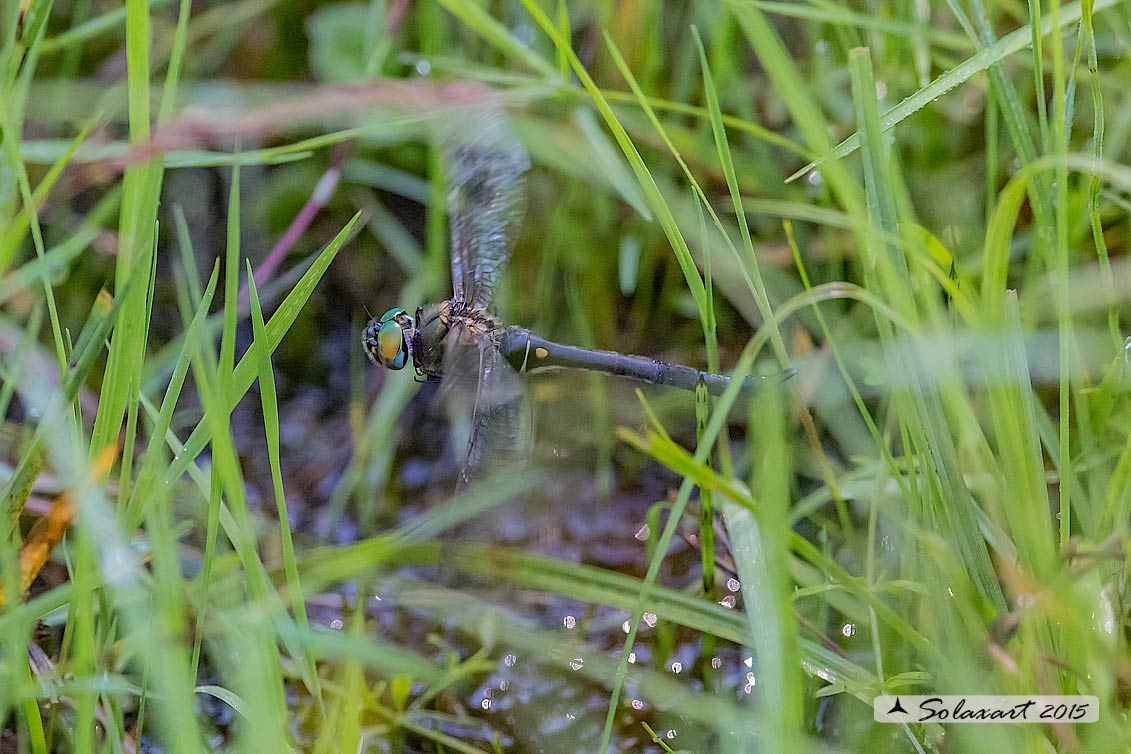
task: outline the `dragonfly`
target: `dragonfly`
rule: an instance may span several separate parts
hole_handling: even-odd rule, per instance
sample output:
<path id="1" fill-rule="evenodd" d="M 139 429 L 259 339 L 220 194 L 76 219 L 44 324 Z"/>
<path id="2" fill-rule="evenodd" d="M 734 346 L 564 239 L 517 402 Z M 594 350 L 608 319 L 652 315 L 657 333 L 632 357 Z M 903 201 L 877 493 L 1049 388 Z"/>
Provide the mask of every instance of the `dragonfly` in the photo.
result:
<path id="1" fill-rule="evenodd" d="M 519 326 L 507 325 L 495 316 L 493 307 L 496 288 L 509 260 L 524 207 L 524 176 L 530 166 L 529 156 L 498 111 L 479 112 L 472 123 L 463 123 L 441 139 L 448 177 L 447 205 L 450 228 L 450 256 L 453 298 L 417 308 L 414 316 L 398 306 L 370 319 L 363 333 L 363 347 L 373 363 L 393 371 L 412 366 L 419 380 L 441 381 L 441 392 L 450 396 L 450 402 L 470 411 L 470 434 L 457 485 L 457 492 L 498 463 L 520 461 L 530 438 L 528 406 L 521 374 L 553 368 L 575 368 L 596 371 L 690 391 L 703 384 L 710 394 L 721 395 L 732 378 L 650 358 L 556 343 Z M 743 390 L 755 387 L 766 378 L 746 377 Z"/>

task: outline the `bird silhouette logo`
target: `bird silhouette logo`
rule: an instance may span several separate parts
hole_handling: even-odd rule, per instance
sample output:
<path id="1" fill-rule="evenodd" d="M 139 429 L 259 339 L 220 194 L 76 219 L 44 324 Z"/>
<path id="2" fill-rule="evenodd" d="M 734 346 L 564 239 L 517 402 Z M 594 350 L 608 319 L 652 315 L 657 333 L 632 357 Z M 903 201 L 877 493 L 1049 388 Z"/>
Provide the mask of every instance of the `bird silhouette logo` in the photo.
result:
<path id="1" fill-rule="evenodd" d="M 899 698 L 900 697 L 896 697 L 894 704 L 888 712 L 888 714 L 900 713 L 905 714 L 909 714 L 907 710 L 903 707 Z"/>

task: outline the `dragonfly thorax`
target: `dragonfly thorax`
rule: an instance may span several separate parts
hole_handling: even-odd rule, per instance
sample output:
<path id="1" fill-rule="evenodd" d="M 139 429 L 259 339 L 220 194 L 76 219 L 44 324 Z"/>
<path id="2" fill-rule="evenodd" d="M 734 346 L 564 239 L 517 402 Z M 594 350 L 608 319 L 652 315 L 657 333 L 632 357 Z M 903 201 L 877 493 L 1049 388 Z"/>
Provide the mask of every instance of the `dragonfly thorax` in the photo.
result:
<path id="1" fill-rule="evenodd" d="M 429 379 L 437 379 L 442 376 L 445 344 L 452 329 L 459 329 L 462 335 L 477 340 L 486 340 L 496 337 L 499 330 L 498 322 L 485 310 L 458 298 L 417 308 L 415 326 L 410 339 L 410 349 L 417 371 Z"/>

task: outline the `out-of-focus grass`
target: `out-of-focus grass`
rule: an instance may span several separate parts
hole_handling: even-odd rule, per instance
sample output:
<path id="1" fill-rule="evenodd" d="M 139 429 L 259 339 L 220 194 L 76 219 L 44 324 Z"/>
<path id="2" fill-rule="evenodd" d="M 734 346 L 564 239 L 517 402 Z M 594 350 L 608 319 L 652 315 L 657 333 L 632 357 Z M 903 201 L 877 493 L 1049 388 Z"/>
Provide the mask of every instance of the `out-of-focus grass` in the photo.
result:
<path id="1" fill-rule="evenodd" d="M 20 750 L 129 751 L 142 734 L 161 751 L 207 751 L 217 730 L 236 751 L 661 749 L 639 723 L 648 722 L 672 748 L 699 751 L 1115 751 L 1131 737 L 1125 711 L 1131 677 L 1126 586 L 1131 487 L 1126 320 L 1131 196 L 1131 11 L 1120 2 L 776 3 L 353 3 L 228 3 L 193 13 L 191 6 L 128 0 L 124 7 L 9 0 L 0 9 L 0 356 L 6 537 L 0 539 L 0 719 Z M 586 398 L 571 403 L 552 377 L 532 379 L 544 442 L 571 449 L 575 476 L 596 475 L 598 493 L 615 502 L 651 457 L 683 482 L 653 514 L 652 555 L 644 578 L 490 545 L 437 543 L 439 535 L 550 482 L 539 472 L 499 480 L 398 522 L 405 501 L 396 459 L 415 387 L 410 374 L 386 375 L 371 406 L 357 356 L 336 361 L 352 379 L 337 420 L 350 427 L 318 526 L 290 536 L 298 486 L 281 445 L 293 373 L 319 367 L 326 304 L 359 299 L 376 311 L 448 295 L 444 168 L 428 137 L 430 120 L 460 117 L 433 80 L 463 77 L 492 85 L 533 158 L 527 217 L 500 300 L 508 318 L 568 342 L 652 354 L 740 373 L 796 366 L 799 375 L 745 404 L 648 390 L 643 405 L 610 379 L 589 378 Z M 1096 694 L 1101 722 L 1084 726 L 877 726 L 869 702 L 879 693 Z M 545 716 L 492 741 L 458 690 L 486 683 L 510 650 L 601 688 L 606 709 L 527 710 Z M 615 651 L 417 576 L 443 558 L 442 570 L 616 610 Z M 311 260 L 277 283 L 251 288 L 248 311 L 237 310 L 242 273 L 315 188 L 334 144 L 352 141 L 340 190 L 297 249 Z M 15 594 L 28 496 L 51 488 L 44 473 L 77 502 L 78 521 L 32 597 Z M 634 662 L 639 646 L 662 647 L 676 628 L 696 647 L 745 646 L 748 666 L 678 674 Z M 680 582 L 663 568 L 679 532 L 733 568 L 742 607 L 706 600 L 699 572 Z M 461 650 L 426 635 L 398 641 L 381 634 L 367 609 L 378 592 L 467 637 Z M 250 449 L 232 414 L 257 381 L 261 422 Z M 27 660 L 41 620 L 55 639 L 54 676 Z M 252 454 L 265 455 L 271 506 L 250 505 Z M 228 188 L 219 207 L 189 190 L 208 165 Z M 552 733 L 564 713 L 585 719 L 585 735 Z M 108 479 L 91 471 L 108 446 L 121 454 Z M 311 614 L 329 596 L 340 619 L 330 629 Z M 331 532 L 349 518 L 358 541 L 337 546 Z M 714 517 L 722 523 L 719 542 L 695 532 Z M 207 711 L 219 699 L 235 720 Z"/>

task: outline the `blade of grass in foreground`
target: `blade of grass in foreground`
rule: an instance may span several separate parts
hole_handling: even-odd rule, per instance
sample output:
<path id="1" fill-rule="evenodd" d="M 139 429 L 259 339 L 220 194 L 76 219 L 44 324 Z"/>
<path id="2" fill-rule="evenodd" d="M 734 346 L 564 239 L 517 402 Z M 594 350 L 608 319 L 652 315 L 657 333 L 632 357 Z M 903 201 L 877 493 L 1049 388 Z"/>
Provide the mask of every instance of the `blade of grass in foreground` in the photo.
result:
<path id="1" fill-rule="evenodd" d="M 79 512 L 72 552 L 75 561 L 108 564 L 112 566 L 83 571 L 73 567 L 71 583 L 48 593 L 57 606 L 59 597 L 69 604 L 67 633 L 75 656 L 85 653 L 84 663 L 96 663 L 99 636 L 92 613 L 85 611 L 85 602 L 74 598 L 78 590 L 85 590 L 113 610 L 116 637 L 144 667 L 156 668 L 152 689 L 157 702 L 159 725 L 170 725 L 169 750 L 183 754 L 199 751 L 201 739 L 195 728 L 191 691 L 185 671 L 187 665 L 176 641 L 168 647 L 168 637 L 182 636 L 182 632 L 156 621 L 147 608 L 151 603 L 138 553 L 129 545 L 116 512 L 108 503 L 102 488 L 102 474 L 96 475 L 86 464 L 87 450 L 71 426 L 72 414 L 58 411 L 57 420 L 44 423 L 51 428 L 44 438 L 53 467 L 76 497 Z M 75 365 L 58 394 L 64 395 L 80 386 L 87 370 L 104 348 L 105 334 L 121 311 L 121 297 L 104 317 L 93 317 L 75 345 Z M 98 703 L 97 680 L 101 675 L 75 674 L 81 680 L 74 695 L 77 721 L 87 710 L 92 716 Z M 183 609 L 180 590 L 171 589 L 163 595 L 173 600 L 175 610 Z M 163 553 L 179 569 L 178 551 L 175 545 Z M 125 737 L 119 720 L 107 733 L 113 738 Z M 98 305 L 109 308 L 109 297 L 105 295 Z M 125 283 L 125 290 L 136 281 L 136 275 Z M 76 729 L 76 739 L 85 737 Z M 109 700 L 103 704 L 112 709 Z"/>
<path id="2" fill-rule="evenodd" d="M 1025 49 L 1032 44 L 1032 25 L 1018 29 L 978 52 L 957 66 L 942 74 L 925 87 L 906 98 L 900 103 L 883 114 L 880 121 L 885 132 L 948 92 L 1015 53 Z M 860 148 L 860 136 L 858 132 L 843 141 L 828 153 L 811 162 L 791 175 L 786 181 L 793 181 L 803 176 L 832 157 L 843 157 Z M 1078 22 L 1082 15 L 1081 2 L 1074 2 L 1059 14 L 1058 29 Z M 1120 0 L 1092 0 L 1092 14 L 1120 4 Z M 1050 18 L 1040 25 L 1046 36 L 1054 30 Z M 727 0 L 731 4 L 740 7 L 751 0 Z"/>
<path id="3" fill-rule="evenodd" d="M 144 324 L 149 320 L 144 286 L 134 286 L 124 303 L 122 316 L 111 337 L 110 353 L 100 396 L 99 408 L 91 438 L 91 452 L 96 453 L 117 440 L 131 394 L 139 387 L 147 334 Z M 154 234 L 163 170 L 161 160 L 153 160 L 143 164 L 128 167 L 123 178 L 122 208 L 119 226 L 120 243 L 116 267 L 116 280 L 124 284 L 135 264 L 148 270 L 154 256 Z M 146 142 L 150 135 L 149 10 L 144 0 L 126 0 L 126 53 L 130 140 L 134 145 Z M 120 480 L 124 486 L 129 480 Z"/>
<path id="4" fill-rule="evenodd" d="M 736 505 L 753 514 L 757 511 L 757 501 L 741 482 L 718 475 L 705 464 L 698 463 L 691 454 L 669 438 L 653 432 L 641 435 L 623 429 L 617 434 L 625 441 L 682 476 L 691 480 L 698 486 L 716 491 Z M 799 534 L 795 533 L 790 536 L 790 546 L 796 554 L 816 567 L 828 582 L 834 583 L 868 607 L 903 640 L 926 654 L 933 654 L 929 640 L 903 617 L 885 604 L 878 594 L 850 574 L 846 569 Z"/>
<path id="5" fill-rule="evenodd" d="M 215 484 L 210 501 L 210 516 L 227 501 L 236 525 L 232 542 L 244 569 L 243 585 L 249 602 L 255 609 L 269 615 L 274 614 L 277 599 L 257 550 L 257 540 L 247 503 L 245 488 L 230 426 L 230 402 L 215 354 L 210 350 L 211 344 L 195 333 L 191 343 L 193 376 L 205 414 L 203 423 L 211 429 L 212 465 L 225 497 L 218 495 Z M 233 667 L 227 676 L 235 690 L 248 703 L 248 728 L 241 727 L 240 747 L 251 751 L 249 735 L 259 736 L 259 745 L 274 752 L 287 749 L 284 734 L 286 715 L 276 638 L 264 622 L 251 627 L 246 620 L 246 606 L 228 610 L 244 603 L 237 593 L 230 591 L 217 597 L 221 605 L 214 607 L 203 601 L 198 609 L 203 611 L 207 605 L 214 628 L 241 660 L 238 671 Z M 236 300 L 225 301 L 225 306 L 235 308 Z M 253 364 L 254 354 L 244 359 Z"/>
<path id="6" fill-rule="evenodd" d="M 284 300 L 265 326 L 268 349 L 273 353 L 298 315 L 329 265 L 349 237 L 360 216 L 359 211 L 344 227 L 326 247 Z M 201 422 L 193 431 L 184 444 L 184 449 L 167 471 L 163 478 L 166 483 L 170 483 L 184 473 L 193 460 L 201 453 L 211 437 L 211 430 L 206 422 Z M 231 395 L 229 401 L 230 407 L 234 407 L 250 388 L 257 376 L 257 364 L 246 353 L 236 366 L 233 374 Z"/>
<path id="7" fill-rule="evenodd" d="M 743 0 L 769 13 L 814 21 L 835 26 L 852 26 L 885 34 L 897 39 L 906 39 L 922 33 L 917 24 L 856 11 L 829 3 L 811 4 L 792 2 L 775 2 L 759 0 Z M 928 27 L 925 31 L 926 41 L 939 46 L 962 51 L 970 51 L 973 46 L 969 39 L 956 32 Z"/>
<path id="8" fill-rule="evenodd" d="M 742 31 L 790 113 L 791 118 L 803 136 L 807 149 L 819 154 L 827 153 L 833 148 L 829 138 L 830 126 L 820 106 L 778 32 L 769 22 L 761 11 L 751 5 L 736 5 L 733 9 Z M 849 218 L 857 244 L 862 246 L 866 242 L 864 228 L 869 224 L 858 184 L 838 159 L 825 159 L 820 166 L 820 172 Z"/>
<path id="9" fill-rule="evenodd" d="M 119 245 L 115 271 L 116 294 L 122 301 L 121 317 L 115 323 L 88 452 L 93 458 L 118 441 L 126 413 L 135 416 L 148 333 L 150 302 L 147 287 L 140 284 L 128 287 L 137 270 L 152 271 L 156 258 L 156 217 L 163 174 L 161 160 L 152 160 L 144 164 L 128 167 L 123 178 L 122 200 L 119 224 Z M 150 79 L 149 50 L 151 43 L 149 10 L 145 0 L 126 0 L 126 41 L 127 87 L 130 142 L 136 145 L 148 141 L 150 133 Z M 73 569 L 78 576 L 67 622 L 75 637 L 74 673 L 79 676 L 96 673 L 98 650 L 96 640 L 94 576 L 99 570 L 97 549 L 103 544 L 93 535 L 79 538 L 75 549 Z M 75 750 L 93 750 L 94 713 L 98 695 L 83 693 L 77 697 Z M 128 463 L 123 465 L 118 480 L 120 490 L 130 484 Z M 133 438 L 129 437 L 126 446 L 132 448 Z"/>
<path id="10" fill-rule="evenodd" d="M 189 346 L 191 338 L 198 337 L 197 333 L 205 324 L 218 281 L 219 265 L 217 260 L 205 291 L 201 294 L 197 310 L 187 328 L 180 353 L 175 364 L 157 417 L 150 432 L 150 440 L 137 475 L 130 500 L 126 507 L 127 530 L 133 530 L 146 514 L 143 502 L 151 498 L 167 434 L 171 425 L 173 414 L 189 368 L 190 352 Z"/>
<path id="11" fill-rule="evenodd" d="M 64 407 L 72 404 L 102 349 L 105 337 L 118 319 L 123 307 L 123 298 L 112 299 L 103 291 L 92 308 L 91 315 L 75 346 L 74 366 L 68 371 L 59 389 L 45 410 L 42 418 L 10 479 L 4 489 L 0 510 L 6 512 L 12 528 L 16 526 L 25 502 L 43 462 L 42 448 L 47 435 L 59 429 L 57 422 L 63 417 Z M 131 280 L 123 286 L 124 291 L 129 291 Z"/>
<path id="12" fill-rule="evenodd" d="M 1004 368 L 1012 378 L 991 380 L 987 392 L 991 435 L 996 441 L 1004 482 L 997 502 L 1009 525 L 1011 540 L 1016 546 L 1019 565 L 1041 581 L 1051 577 L 1057 564 L 1056 540 L 1047 511 L 1051 509 L 1032 391 L 1024 347 L 1023 334 L 1015 291 L 1006 295 L 1004 348 L 999 352 L 985 355 L 988 367 L 996 371 Z"/>
<path id="13" fill-rule="evenodd" d="M 23 242 L 25 234 L 32 225 L 30 221 L 31 216 L 37 214 L 51 190 L 80 145 L 86 140 L 92 124 L 88 123 L 69 144 L 27 198 L 23 208 L 14 220 L 7 223 L 0 234 L 0 270 L 6 270 L 19 246 Z M 21 183 L 26 177 L 26 169 L 21 176 Z M 34 233 L 38 236 L 40 228 L 34 227 Z M 40 250 L 37 246 L 37 255 L 41 257 L 45 254 L 39 254 Z M 41 244 L 43 239 L 36 239 L 37 244 Z M 22 159 L 17 161 L 22 167 Z M 14 144 L 14 148 L 21 148 Z"/>
<path id="14" fill-rule="evenodd" d="M 101 34 L 119 27 L 126 22 L 129 6 L 122 6 L 109 11 L 102 15 L 70 28 L 55 36 L 45 38 L 41 46 L 42 53 L 46 54 L 65 49 L 89 40 Z M 172 1 L 170 0 L 148 0 L 150 8 L 157 8 Z"/>
<path id="15" fill-rule="evenodd" d="M 282 555 L 293 614 L 300 629 L 308 627 L 304 593 L 299 577 L 284 490 L 280 456 L 280 422 L 273 368 L 267 346 L 266 327 L 260 305 L 250 260 L 246 260 L 254 337 L 253 348 L 257 357 L 260 391 L 269 462 L 279 524 Z M 304 682 L 316 700 L 321 700 L 320 682 L 313 657 L 308 654 L 303 659 Z"/>
<path id="16" fill-rule="evenodd" d="M 18 343 L 10 352 L 4 364 L 0 365 L 0 416 L 7 416 L 11 402 L 16 393 L 17 386 L 24 377 L 25 370 L 29 369 L 29 362 L 39 343 L 39 336 L 42 326 L 45 307 L 41 302 L 33 305 Z"/>
<path id="17" fill-rule="evenodd" d="M 695 484 L 690 477 L 685 477 L 671 506 L 667 523 L 659 537 L 655 551 L 644 579 L 630 621 L 630 629 L 620 656 L 611 689 L 609 707 L 602 734 L 601 752 L 608 751 L 617 708 L 627 675 L 629 658 L 643 615 L 645 602 L 652 587 L 655 583 L 663 560 L 670 546 Z M 726 417 L 738 396 L 743 379 L 733 379 L 716 403 L 716 409 L 702 435 L 702 440 L 696 449 L 695 463 L 701 466 L 705 463 L 717 439 L 725 428 Z M 738 361 L 734 375 L 744 376 L 751 372 L 756 351 L 752 346 L 757 341 L 750 341 Z"/>
<path id="18" fill-rule="evenodd" d="M 512 614 L 467 592 L 441 588 L 424 582 L 392 578 L 383 581 L 399 599 L 411 599 L 420 610 L 440 615 L 461 630 L 486 642 L 504 635 L 507 648 L 519 657 L 531 659 L 607 686 L 619 671 L 618 662 L 603 648 L 598 648 L 574 637 L 575 632 L 548 632 L 513 619 Z M 679 715 L 715 726 L 720 720 L 727 721 L 727 734 L 742 736 L 748 741 L 759 740 L 759 731 L 749 714 L 731 697 L 701 693 L 668 673 L 649 669 L 644 662 L 631 665 L 634 693 L 665 709 L 678 710 Z"/>
<path id="19" fill-rule="evenodd" d="M 771 381 L 757 393 L 750 409 L 750 425 L 759 427 L 750 446 L 751 488 L 757 501 L 757 521 L 753 513 L 722 497 L 723 515 L 730 539 L 752 637 L 751 647 L 758 664 L 759 685 L 764 685 L 762 703 L 756 706 L 772 751 L 799 751 L 803 743 L 804 698 L 797 621 L 791 596 L 794 586 L 788 570 L 782 567 L 790 557 L 792 532 L 788 523 L 790 469 L 781 385 Z"/>
<path id="20" fill-rule="evenodd" d="M 753 284 L 753 293 L 764 322 L 772 322 L 774 318 L 765 283 L 761 274 L 743 207 L 733 160 L 722 117 L 718 96 L 707 60 L 707 56 L 697 29 L 693 27 L 692 31 L 698 49 L 704 89 L 713 134 L 719 158 L 730 194 L 745 254 L 744 267 L 749 268 Z M 789 356 L 780 332 L 775 327 L 771 332 L 771 341 L 776 357 L 783 368 L 789 364 Z"/>
<path id="21" fill-rule="evenodd" d="M 705 330 L 705 337 L 710 339 L 712 335 L 707 328 L 706 295 L 704 285 L 686 242 L 679 229 L 672 213 L 641 156 L 600 89 L 590 76 L 570 46 L 569 40 L 563 37 L 556 26 L 532 0 L 523 0 L 523 5 L 560 52 L 567 57 L 573 70 L 589 93 L 632 167 L 650 208 L 657 218 L 672 247 Z"/>
<path id="22" fill-rule="evenodd" d="M 192 330 L 193 356 L 192 363 L 198 386 L 208 397 L 201 397 L 206 409 L 205 422 L 211 424 L 213 456 L 206 548 L 201 584 L 205 592 L 198 609 L 197 635 L 203 637 L 205 629 L 204 617 L 211 606 L 206 596 L 225 499 L 236 527 L 226 527 L 247 574 L 247 590 L 252 602 L 272 616 L 280 612 L 277 598 L 256 550 L 257 541 L 244 494 L 244 486 L 230 431 L 230 407 L 232 403 L 232 379 L 238 299 L 240 228 L 239 164 L 234 169 L 230 195 L 222 338 L 219 357 L 214 364 L 210 362 L 211 354 L 201 347 L 200 330 Z M 253 675 L 258 669 L 260 682 L 273 691 L 265 698 L 261 693 L 249 700 L 249 710 L 263 723 L 286 716 L 278 664 L 272 653 L 273 637 L 265 633 L 261 636 L 238 636 L 238 643 L 243 644 L 253 664 L 249 669 Z M 312 692 L 319 687 L 312 660 L 306 655 L 305 680 Z M 245 361 L 254 365 L 263 348 L 259 347 L 245 355 Z M 222 623 L 232 619 L 221 606 L 217 619 Z M 304 657 L 301 647 L 289 646 L 292 657 Z M 199 653 L 199 643 L 194 646 L 194 667 Z M 214 413 L 226 407 L 219 421 Z M 256 340 L 260 347 L 266 343 L 266 337 Z M 240 675 L 235 683 L 246 682 Z"/>
<path id="23" fill-rule="evenodd" d="M 557 68 L 537 54 L 531 47 L 519 41 L 506 26 L 496 20 L 478 3 L 461 0 L 438 0 L 441 5 L 460 20 L 467 27 L 490 43 L 494 47 L 510 57 L 521 62 L 529 68 L 547 78 L 553 78 L 558 75 Z"/>
<path id="24" fill-rule="evenodd" d="M 1059 473 L 1070 482 L 1059 487 L 1059 543 L 1062 550 L 1067 550 L 1072 530 L 1072 493 L 1075 481 L 1072 436 L 1072 377 L 1076 346 L 1068 281 L 1070 272 L 1068 174 L 1068 165 L 1058 158 L 1054 167 L 1052 198 L 1055 212 L 1055 255 L 1048 265 L 1058 282 L 1056 299 L 1059 340 L 1059 438 L 1060 442 Z M 1068 146 L 1069 119 L 1074 115 L 1068 111 L 1069 99 L 1066 95 L 1066 77 L 1064 66 L 1063 32 L 1060 0 L 1052 0 L 1050 7 L 1051 44 L 1053 91 L 1053 110 L 1049 153 L 1058 156 L 1066 154 Z"/>
<path id="25" fill-rule="evenodd" d="M 916 502 L 916 514 L 926 517 L 922 524 L 931 529 L 929 521 L 936 517 L 955 545 L 969 574 L 985 599 L 998 611 L 1005 610 L 1005 601 L 977 521 L 977 507 L 963 479 L 938 390 L 922 385 L 916 364 L 904 363 L 904 371 L 910 380 L 910 390 L 896 392 L 896 405 L 906 405 L 906 410 L 901 411 L 901 429 L 908 434 L 926 462 L 922 469 L 929 481 Z M 866 49 L 858 48 L 850 52 L 850 69 L 859 130 L 862 135 L 865 184 L 869 209 L 875 227 L 889 238 L 898 237 L 902 219 L 907 219 L 894 164 L 879 120 L 870 55 Z M 867 268 L 874 271 L 870 287 L 885 292 L 895 308 L 917 324 L 917 315 L 904 250 L 874 238 L 865 249 L 871 257 Z M 894 343 L 894 333 L 886 320 L 877 319 L 882 338 L 890 345 Z M 892 351 L 897 357 L 906 360 L 906 356 L 895 346 Z"/>
<path id="26" fill-rule="evenodd" d="M 231 382 L 235 361 L 235 342 L 239 277 L 240 231 L 241 220 L 240 163 L 237 159 L 232 168 L 228 201 L 227 232 L 224 265 L 224 305 L 221 314 L 221 335 L 217 365 L 218 388 L 224 404 L 231 404 Z M 223 491 L 225 482 L 222 467 L 215 459 L 218 439 L 213 436 L 213 461 L 211 465 L 201 582 L 202 595 L 196 621 L 196 638 L 193 649 L 193 668 L 198 667 L 205 625 L 210 607 L 207 595 L 219 534 L 221 515 L 224 505 Z M 249 549 L 245 540 L 246 535 L 238 522 L 236 529 L 228 532 L 237 536 L 232 541 L 252 579 L 258 578 L 248 557 L 254 550 L 254 541 Z M 260 592 L 256 583 L 251 588 L 252 596 L 262 596 L 265 592 Z M 239 501 L 229 501 L 229 505 L 240 505 Z M 191 336 L 197 336 L 199 331 L 192 331 Z M 194 370 L 199 368 L 194 358 Z M 186 270 L 192 280 L 193 272 Z"/>
<path id="27" fill-rule="evenodd" d="M 5 274 L 0 281 L 0 304 L 4 304 L 22 293 L 34 283 L 40 281 L 49 284 L 53 275 L 68 267 L 73 260 L 89 247 L 91 243 L 100 234 L 102 222 L 115 210 L 117 191 L 108 193 L 84 219 L 81 225 L 67 238 L 45 252 L 42 257 L 38 257 Z"/>
<path id="28" fill-rule="evenodd" d="M 42 261 L 46 254 L 39 217 L 38 204 L 33 196 L 25 164 L 18 156 L 18 138 L 5 138 L 0 145 L 4 150 L 7 161 L 15 167 L 15 177 L 18 190 L 25 212 L 19 217 L 27 217 L 31 232 L 33 245 L 37 258 Z M 56 359 L 61 370 L 66 365 L 66 351 L 53 288 L 47 280 L 43 280 L 43 295 L 46 302 L 54 342 Z M 0 126 L 6 134 L 20 133 L 11 119 L 13 113 L 9 110 L 2 110 L 0 114 Z M 0 270 L 4 270 L 11 259 L 0 259 Z M 10 236 L 17 244 L 22 241 L 22 234 Z M 10 250 L 15 252 L 15 245 Z"/>
<path id="29" fill-rule="evenodd" d="M 641 586 L 639 579 L 603 569 L 499 548 L 474 545 L 460 545 L 453 548 L 455 568 L 472 575 L 501 577 L 523 588 L 556 594 L 583 601 L 631 610 L 637 601 Z M 679 591 L 655 584 L 650 590 L 646 609 L 664 619 L 737 644 L 752 644 L 750 623 L 739 612 Z M 861 691 L 861 700 L 871 700 L 864 692 L 878 687 L 878 678 L 849 659 L 832 654 L 838 659 L 830 660 L 827 651 L 814 641 L 801 639 L 799 668 L 807 667 L 812 670 L 828 667 L 847 688 Z M 405 555 L 412 562 L 417 562 L 406 550 Z"/>
<path id="30" fill-rule="evenodd" d="M 1093 9 L 1090 2 L 1084 5 L 1083 25 L 1087 52 L 1087 63 L 1091 80 L 1091 94 L 1093 105 L 1093 155 L 1098 161 L 1104 157 L 1105 125 L 1104 104 L 1094 26 Z M 1115 302 L 1114 285 L 1107 245 L 1104 235 L 1099 203 L 1100 181 L 1098 177 L 1092 177 L 1088 194 L 1088 202 L 1093 240 L 1101 268 L 1104 291 L 1111 301 Z M 1120 331 L 1118 307 L 1113 303 L 1109 311 L 1108 325 L 1114 348 L 1123 341 Z"/>

